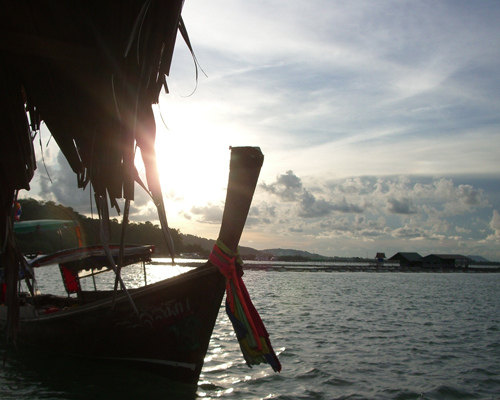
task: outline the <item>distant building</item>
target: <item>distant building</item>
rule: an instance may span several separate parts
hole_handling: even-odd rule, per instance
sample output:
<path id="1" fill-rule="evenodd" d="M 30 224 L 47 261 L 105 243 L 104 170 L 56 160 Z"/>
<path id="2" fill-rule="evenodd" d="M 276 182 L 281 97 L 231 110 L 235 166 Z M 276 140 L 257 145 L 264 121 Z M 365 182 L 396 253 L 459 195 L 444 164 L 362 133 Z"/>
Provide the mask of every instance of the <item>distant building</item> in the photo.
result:
<path id="1" fill-rule="evenodd" d="M 457 268 L 468 268 L 470 261 L 466 256 L 455 254 L 431 254 L 423 258 L 423 263 L 424 267 L 434 267 Z"/>
<path id="2" fill-rule="evenodd" d="M 376 261 L 376 265 L 378 266 L 382 266 L 386 257 L 384 252 L 378 252 L 375 257 Z"/>
<path id="3" fill-rule="evenodd" d="M 423 261 L 423 257 L 419 254 L 415 252 L 398 252 L 390 258 L 388 259 L 391 261 L 399 261 L 400 265 L 400 266 L 407 267 L 416 267 L 414 268 L 422 267 Z"/>

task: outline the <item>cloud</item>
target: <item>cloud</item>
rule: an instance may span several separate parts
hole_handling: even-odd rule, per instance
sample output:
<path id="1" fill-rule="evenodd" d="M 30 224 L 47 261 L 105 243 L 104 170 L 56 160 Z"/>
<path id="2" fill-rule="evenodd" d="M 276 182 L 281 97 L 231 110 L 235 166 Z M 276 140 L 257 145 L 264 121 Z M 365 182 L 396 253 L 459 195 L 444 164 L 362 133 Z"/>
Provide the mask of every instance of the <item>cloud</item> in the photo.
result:
<path id="1" fill-rule="evenodd" d="M 416 212 L 413 208 L 411 204 L 411 202 L 409 198 L 403 198 L 399 199 L 393 198 L 389 198 L 388 201 L 388 210 L 390 213 L 399 214 L 415 214 Z"/>
<path id="2" fill-rule="evenodd" d="M 158 219 L 158 215 L 156 207 L 151 200 L 148 202 L 139 206 L 133 203 L 131 203 L 130 211 L 129 216 L 131 222 L 142 222 L 149 221 L 156 222 Z M 168 215 L 167 218 L 168 220 Z"/>
<path id="3" fill-rule="evenodd" d="M 216 205 L 206 205 L 208 206 L 196 207 L 192 207 L 190 211 L 197 219 L 198 223 L 199 222 L 210 224 L 220 224 L 222 220 L 223 210 L 222 206 Z"/>
<path id="4" fill-rule="evenodd" d="M 69 166 L 62 152 L 57 150 L 57 155 L 53 164 L 48 164 L 49 175 L 47 176 L 45 169 L 38 171 L 34 181 L 37 188 L 37 198 L 44 201 L 50 200 L 73 208 L 77 211 L 83 214 L 88 215 L 92 213 L 96 216 L 97 214 L 93 196 L 90 195 L 91 186 L 89 182 L 85 190 L 77 187 L 77 179 L 76 175 Z M 156 208 L 152 202 L 150 196 L 137 184 L 135 185 L 134 200 L 131 204 L 130 213 L 130 218 L 139 221 L 155 221 L 158 219 Z M 124 207 L 124 199 L 117 199 L 120 209 L 121 214 Z M 110 216 L 114 217 L 118 215 L 115 209 L 110 209 Z M 30 197 L 30 193 L 26 193 L 26 197 Z"/>
<path id="5" fill-rule="evenodd" d="M 479 205 L 481 202 L 481 198 L 482 192 L 476 189 L 475 189 L 470 185 L 459 185 L 457 190 L 457 194 L 462 200 L 465 204 L 472 206 Z"/>
<path id="6" fill-rule="evenodd" d="M 47 166 L 49 170 L 50 181 L 44 170 L 42 174 L 38 173 L 40 188 L 39 193 L 43 200 L 51 200 L 64 205 L 72 207 L 79 212 L 90 213 L 91 202 L 94 200 L 89 195 L 89 186 L 84 190 L 77 188 L 77 177 L 68 164 L 62 152 L 57 152 L 57 159 L 56 163 Z"/>
<path id="7" fill-rule="evenodd" d="M 292 201 L 296 200 L 303 190 L 302 183 L 300 179 L 293 173 L 294 172 L 290 170 L 283 174 L 278 176 L 275 182 L 268 185 L 264 183 L 259 186 L 266 191 L 274 194 L 284 201 Z"/>
<path id="8" fill-rule="evenodd" d="M 249 213 L 246 222 L 246 227 L 258 226 L 259 224 L 263 224 L 267 225 L 275 222 L 276 213 L 275 206 L 272 206 L 263 201 L 262 203 L 255 205 L 255 204 L 250 207 Z"/>
<path id="9" fill-rule="evenodd" d="M 300 209 L 298 213 L 299 217 L 309 218 L 313 218 L 322 217 L 328 215 L 333 209 L 333 205 L 329 202 L 322 199 L 316 199 L 314 195 L 309 192 L 310 191 L 305 190 L 300 201 Z"/>
<path id="10" fill-rule="evenodd" d="M 491 220 L 489 224 L 490 228 L 494 231 L 493 236 L 498 239 L 500 239 L 500 215 L 498 211 L 497 210 L 493 210 L 493 212 Z"/>
<path id="11" fill-rule="evenodd" d="M 352 202 L 348 202 L 345 197 L 342 196 L 330 199 L 319 198 L 313 191 L 320 193 L 326 192 L 322 186 L 312 186 L 309 188 L 305 188 L 301 179 L 290 170 L 285 174 L 279 175 L 275 182 L 268 184 L 263 183 L 260 187 L 269 193 L 271 193 L 280 199 L 289 202 L 297 202 L 298 216 L 306 218 L 316 218 L 325 216 L 334 211 L 344 213 L 360 213 L 364 208 Z"/>
<path id="12" fill-rule="evenodd" d="M 294 182 L 300 182 L 294 195 L 294 200 L 283 202 L 277 191 L 269 190 L 263 191 L 266 207 L 273 207 L 272 226 L 274 235 L 287 237 L 300 234 L 321 241 L 327 238 L 333 242 L 350 240 L 365 243 L 392 243 L 388 248 L 398 251 L 445 252 L 468 253 L 478 249 L 478 242 L 495 239 L 493 235 L 487 236 L 500 219 L 496 213 L 492 218 L 492 204 L 498 204 L 498 193 L 492 190 L 499 184 L 498 178 L 475 176 L 452 178 L 425 176 L 366 176 L 322 181 L 312 177 L 303 177 L 294 173 Z M 262 224 L 252 229 L 269 229 Z M 259 205 L 259 195 L 256 200 Z"/>
<path id="13" fill-rule="evenodd" d="M 393 236 L 397 238 L 410 239 L 423 239 L 427 237 L 428 235 L 421 229 L 415 227 L 411 227 L 405 226 L 404 227 L 396 228 L 393 232 Z"/>

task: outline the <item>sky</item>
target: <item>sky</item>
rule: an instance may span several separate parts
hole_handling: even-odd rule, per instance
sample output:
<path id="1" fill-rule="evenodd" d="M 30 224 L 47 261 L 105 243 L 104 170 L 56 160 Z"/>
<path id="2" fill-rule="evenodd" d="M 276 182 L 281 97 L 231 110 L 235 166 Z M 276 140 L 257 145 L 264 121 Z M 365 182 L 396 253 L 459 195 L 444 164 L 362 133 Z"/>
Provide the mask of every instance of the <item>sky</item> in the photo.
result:
<path id="1" fill-rule="evenodd" d="M 298 1 L 186 0 L 183 15 L 194 50 L 202 69 L 196 82 L 194 62 L 179 34 L 168 82 L 170 94 L 163 94 L 154 109 L 157 122 L 157 152 L 169 224 L 182 232 L 215 239 L 221 222 L 229 165 L 229 146 L 260 146 L 265 159 L 241 244 L 259 249 L 294 248 L 324 255 L 374 257 L 376 252 L 385 252 L 388 257 L 400 251 L 417 252 L 424 256 L 433 253 L 480 255 L 491 260 L 500 260 L 500 26 L 500 1 L 343 1 L 323 0 Z M 43 152 L 38 151 L 38 170 L 30 191 L 22 196 L 56 201 L 88 214 L 90 195 L 76 188 L 76 179 L 45 128 L 40 131 Z M 135 221 L 156 220 L 156 214 L 146 195 L 138 190 L 132 215 Z M 48 174 L 41 159 L 42 152 Z"/>

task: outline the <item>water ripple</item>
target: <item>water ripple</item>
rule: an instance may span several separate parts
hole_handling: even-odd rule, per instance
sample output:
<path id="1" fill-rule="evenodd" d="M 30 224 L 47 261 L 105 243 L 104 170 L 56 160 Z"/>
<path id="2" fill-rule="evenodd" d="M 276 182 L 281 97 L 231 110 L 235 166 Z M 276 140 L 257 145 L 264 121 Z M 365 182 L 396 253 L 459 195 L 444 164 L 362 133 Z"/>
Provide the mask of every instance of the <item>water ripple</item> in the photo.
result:
<path id="1" fill-rule="evenodd" d="M 153 384 L 148 377 L 127 377 L 128 390 L 122 389 L 123 379 L 111 379 L 108 370 L 93 369 L 91 376 L 85 368 L 81 374 L 86 377 L 75 392 L 74 386 L 45 372 L 30 372 L 10 361 L 0 372 L 0 399 L 37 399 L 130 398 L 135 388 L 139 398 L 258 400 L 263 399 L 340 399 L 408 400 L 459 399 L 497 399 L 500 392 L 500 274 L 324 273 L 247 271 L 244 278 L 255 305 L 267 326 L 273 344 L 283 364 L 283 371 L 277 375 L 266 364 L 249 368 L 244 361 L 230 323 L 222 308 L 219 314 L 198 386 L 193 394 L 188 391 L 173 394 L 172 389 Z M 101 379 L 95 380 L 97 372 L 103 375 Z"/>

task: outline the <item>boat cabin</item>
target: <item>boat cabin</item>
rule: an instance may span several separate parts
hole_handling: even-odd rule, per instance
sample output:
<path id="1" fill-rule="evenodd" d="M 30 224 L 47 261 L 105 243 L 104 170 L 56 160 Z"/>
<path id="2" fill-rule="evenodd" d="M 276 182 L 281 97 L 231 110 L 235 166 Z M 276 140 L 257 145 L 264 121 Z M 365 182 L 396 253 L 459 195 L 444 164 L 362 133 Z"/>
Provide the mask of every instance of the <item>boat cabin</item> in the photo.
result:
<path id="1" fill-rule="evenodd" d="M 117 265 L 127 266 L 132 264 L 143 263 L 145 285 L 147 285 L 145 269 L 145 264 L 151 262 L 151 256 L 154 251 L 154 246 L 148 245 L 129 245 L 124 247 L 120 265 L 120 245 L 110 245 L 108 250 L 102 245 L 75 248 L 61 251 L 49 255 L 40 256 L 27 261 L 25 271 L 19 274 L 19 279 L 25 281 L 30 293 L 25 293 L 22 300 L 46 312 L 55 312 L 62 308 L 78 304 L 83 304 L 94 300 L 98 297 L 109 296 L 109 291 L 98 290 L 94 276 L 115 269 Z M 42 294 L 35 290 L 35 270 L 54 264 L 58 265 L 64 287 L 67 293 L 67 297 L 50 294 Z M 93 279 L 94 291 L 82 291 L 81 279 Z M 4 296 L 3 283 L 0 298 L 0 304 Z M 114 290 L 119 290 L 118 280 Z"/>

